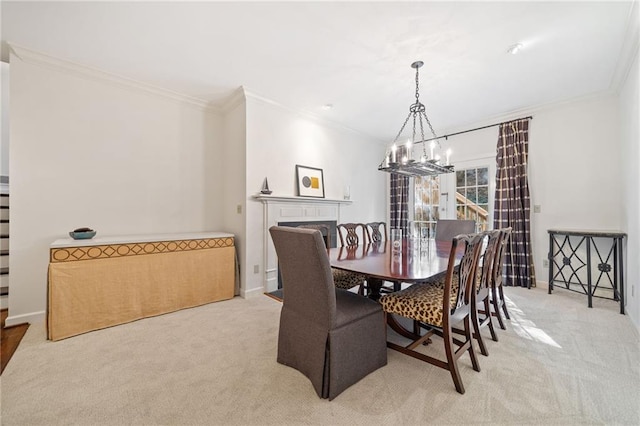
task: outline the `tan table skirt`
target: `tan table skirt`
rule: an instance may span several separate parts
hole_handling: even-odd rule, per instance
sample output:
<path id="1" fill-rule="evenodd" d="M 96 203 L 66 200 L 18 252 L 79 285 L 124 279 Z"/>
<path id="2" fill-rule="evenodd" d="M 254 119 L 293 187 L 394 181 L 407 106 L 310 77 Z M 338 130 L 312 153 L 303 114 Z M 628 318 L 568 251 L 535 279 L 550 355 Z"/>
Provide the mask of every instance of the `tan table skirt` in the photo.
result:
<path id="1" fill-rule="evenodd" d="M 62 249 L 52 249 L 49 270 L 48 309 L 48 337 L 53 341 L 83 333 L 144 318 L 234 297 L 235 273 L 235 249 L 233 245 L 225 247 L 188 249 L 181 251 L 148 254 L 143 250 L 136 254 L 129 251 L 123 256 L 118 256 L 118 252 L 126 252 L 121 248 L 129 245 L 110 245 L 117 257 L 80 256 L 81 260 L 71 260 L 75 255 L 67 257 L 70 251 L 84 248 Z M 92 250 L 97 254 L 96 247 L 85 247 L 84 254 Z M 65 249 L 68 253 L 54 252 Z"/>

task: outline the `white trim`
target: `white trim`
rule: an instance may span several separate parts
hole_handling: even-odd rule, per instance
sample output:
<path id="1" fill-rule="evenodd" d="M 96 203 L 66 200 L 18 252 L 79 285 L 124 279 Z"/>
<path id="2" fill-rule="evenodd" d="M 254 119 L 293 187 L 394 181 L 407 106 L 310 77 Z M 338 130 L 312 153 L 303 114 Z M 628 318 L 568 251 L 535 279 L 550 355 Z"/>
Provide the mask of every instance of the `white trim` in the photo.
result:
<path id="1" fill-rule="evenodd" d="M 223 114 L 225 114 L 231 111 L 244 102 L 246 104 L 246 97 L 244 87 L 241 86 L 234 91 L 222 104 L 220 108 Z"/>
<path id="2" fill-rule="evenodd" d="M 8 316 L 5 322 L 5 327 L 23 324 L 27 323 L 31 324 L 40 323 L 44 323 L 46 318 L 46 311 L 40 311 L 14 316 Z"/>
<path id="3" fill-rule="evenodd" d="M 151 94 L 192 106 L 197 108 L 214 112 L 219 114 L 221 111 L 220 107 L 216 106 L 205 100 L 166 89 L 132 79 L 66 60 L 10 43 L 7 43 L 12 53 L 22 61 L 52 68 L 82 77 L 109 83 L 123 88 L 132 89 L 149 94 Z"/>
<path id="4" fill-rule="evenodd" d="M 247 290 L 242 289 L 241 291 L 241 295 L 240 296 L 245 299 L 249 299 L 258 297 L 264 294 L 265 292 L 264 288 L 255 288 Z"/>
<path id="5" fill-rule="evenodd" d="M 442 132 L 443 135 L 450 134 L 475 128 L 507 122 L 528 116 L 532 116 L 534 121 L 536 114 L 545 112 L 575 103 L 599 100 L 616 96 L 613 90 L 609 89 L 585 95 L 578 96 L 568 99 L 559 100 L 554 102 L 543 103 L 501 113 L 485 118 L 480 121 L 473 122 L 465 124 L 457 125 Z M 459 135 L 448 135 L 449 139 L 454 138 Z"/>
<path id="6" fill-rule="evenodd" d="M 627 21 L 624 40 L 612 78 L 610 85 L 612 91 L 619 94 L 622 87 L 627 79 L 632 66 L 639 51 L 639 45 L 640 21 L 639 17 L 640 13 L 638 1 L 633 1 Z"/>
<path id="7" fill-rule="evenodd" d="M 278 282 L 277 263 L 277 255 L 269 232 L 269 228 L 281 222 L 335 221 L 340 224 L 340 204 L 351 204 L 351 200 L 341 200 L 319 199 L 300 197 L 281 197 L 259 194 L 252 197 L 263 203 L 263 287 L 250 290 L 246 293 L 248 297 L 251 292 L 270 292 L 276 290 Z"/>
<path id="8" fill-rule="evenodd" d="M 343 204 L 350 204 L 354 201 L 350 200 L 333 199 L 323 198 L 300 197 L 298 196 L 277 196 L 261 194 L 257 194 L 252 196 L 253 199 L 260 201 L 264 203 L 275 202 L 305 203 L 318 203 L 325 204 L 323 203 L 336 204 L 334 203 Z"/>
<path id="9" fill-rule="evenodd" d="M 353 133 L 369 139 L 373 139 L 379 142 L 383 146 L 387 146 L 388 140 L 381 139 L 378 137 L 368 134 L 345 125 L 325 118 L 312 112 L 305 110 L 296 109 L 289 107 L 271 99 L 259 95 L 242 86 L 246 99 L 250 98 L 280 109 L 282 109 L 288 112 L 316 122 L 324 126 Z"/>

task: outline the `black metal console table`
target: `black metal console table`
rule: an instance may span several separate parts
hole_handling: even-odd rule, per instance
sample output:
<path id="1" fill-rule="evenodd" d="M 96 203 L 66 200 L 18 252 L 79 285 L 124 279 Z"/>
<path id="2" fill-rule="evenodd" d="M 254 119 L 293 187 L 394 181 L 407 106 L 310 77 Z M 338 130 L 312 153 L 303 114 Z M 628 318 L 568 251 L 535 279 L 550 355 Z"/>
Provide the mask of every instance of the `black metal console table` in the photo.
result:
<path id="1" fill-rule="evenodd" d="M 619 302 L 621 315 L 625 313 L 624 290 L 623 241 L 627 234 L 619 231 L 599 231 L 583 230 L 549 229 L 549 281 L 548 294 L 552 293 L 555 283 L 562 283 L 566 289 L 578 292 L 584 292 L 588 299 L 588 307 L 592 307 L 592 297 L 599 297 L 611 299 Z M 611 297 L 596 295 L 596 291 L 605 290 L 613 292 Z M 592 271 L 592 260 L 596 261 L 596 269 Z M 593 275 L 597 275 L 597 279 L 593 279 Z M 576 289 L 570 287 L 574 285 Z"/>

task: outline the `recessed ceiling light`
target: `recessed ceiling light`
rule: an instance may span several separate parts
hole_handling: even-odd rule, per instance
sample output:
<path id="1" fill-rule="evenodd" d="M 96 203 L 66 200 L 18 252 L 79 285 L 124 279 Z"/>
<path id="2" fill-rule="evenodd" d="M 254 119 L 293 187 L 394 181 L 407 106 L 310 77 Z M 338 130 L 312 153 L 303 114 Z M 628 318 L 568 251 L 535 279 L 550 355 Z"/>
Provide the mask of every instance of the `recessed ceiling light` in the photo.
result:
<path id="1" fill-rule="evenodd" d="M 518 53 L 523 47 L 524 46 L 520 43 L 518 43 L 513 45 L 508 48 L 507 52 L 514 55 Z"/>
<path id="2" fill-rule="evenodd" d="M 333 104 L 326 104 L 322 106 L 322 109 L 325 110 L 331 110 L 333 108 Z"/>

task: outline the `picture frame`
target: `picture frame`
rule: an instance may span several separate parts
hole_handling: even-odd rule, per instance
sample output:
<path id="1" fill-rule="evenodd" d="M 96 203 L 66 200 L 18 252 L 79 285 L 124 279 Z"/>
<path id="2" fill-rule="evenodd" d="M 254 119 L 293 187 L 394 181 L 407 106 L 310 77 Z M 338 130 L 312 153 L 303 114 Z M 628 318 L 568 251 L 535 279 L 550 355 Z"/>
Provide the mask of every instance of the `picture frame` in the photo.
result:
<path id="1" fill-rule="evenodd" d="M 323 171 L 322 169 L 300 165 L 296 165 L 296 175 L 298 196 L 306 197 L 325 198 Z"/>

